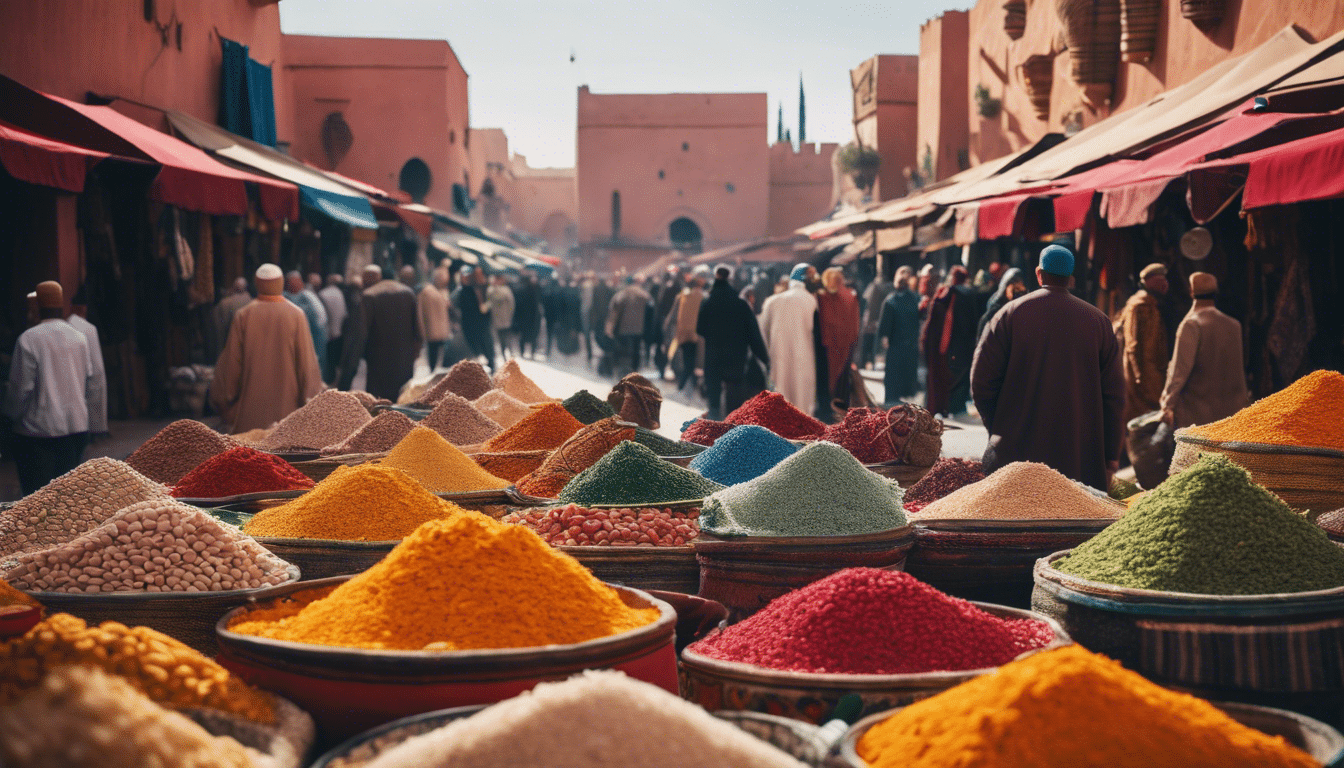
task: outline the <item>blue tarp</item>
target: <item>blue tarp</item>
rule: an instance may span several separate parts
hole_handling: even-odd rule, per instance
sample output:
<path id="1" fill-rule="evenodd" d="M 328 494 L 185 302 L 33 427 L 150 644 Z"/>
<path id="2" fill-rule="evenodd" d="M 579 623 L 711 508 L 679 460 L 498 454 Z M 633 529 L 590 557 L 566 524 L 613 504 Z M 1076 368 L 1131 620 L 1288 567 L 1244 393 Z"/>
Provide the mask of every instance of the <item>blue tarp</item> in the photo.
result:
<path id="1" fill-rule="evenodd" d="M 248 99 L 251 134 L 251 138 L 259 143 L 274 147 L 277 142 L 276 116 L 275 114 L 271 67 L 249 58 L 246 62 Z"/>
<path id="2" fill-rule="evenodd" d="M 352 227 L 376 230 L 379 226 L 367 197 L 346 196 L 299 184 L 301 202 L 304 207 L 318 212 L 338 222 Z"/>

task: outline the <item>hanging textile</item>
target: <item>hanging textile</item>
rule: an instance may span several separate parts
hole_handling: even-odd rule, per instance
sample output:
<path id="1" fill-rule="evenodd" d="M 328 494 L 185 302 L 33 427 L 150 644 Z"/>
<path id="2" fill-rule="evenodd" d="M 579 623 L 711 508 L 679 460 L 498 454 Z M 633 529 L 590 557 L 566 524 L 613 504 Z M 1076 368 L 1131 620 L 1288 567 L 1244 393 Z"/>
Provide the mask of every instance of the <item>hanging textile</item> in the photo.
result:
<path id="1" fill-rule="evenodd" d="M 230 132 L 272 147 L 277 144 L 272 68 L 250 58 L 247 46 L 221 37 L 222 52 L 219 124 Z"/>
<path id="2" fill-rule="evenodd" d="M 251 137 L 254 141 L 275 148 L 277 141 L 273 89 L 272 68 L 248 57 L 246 61 L 247 87 Z"/>
<path id="3" fill-rule="evenodd" d="M 220 105 L 219 124 L 228 131 L 239 135 L 250 136 L 251 132 L 248 122 L 247 73 L 248 50 L 246 46 L 225 38 L 221 38 L 222 51 Z"/>

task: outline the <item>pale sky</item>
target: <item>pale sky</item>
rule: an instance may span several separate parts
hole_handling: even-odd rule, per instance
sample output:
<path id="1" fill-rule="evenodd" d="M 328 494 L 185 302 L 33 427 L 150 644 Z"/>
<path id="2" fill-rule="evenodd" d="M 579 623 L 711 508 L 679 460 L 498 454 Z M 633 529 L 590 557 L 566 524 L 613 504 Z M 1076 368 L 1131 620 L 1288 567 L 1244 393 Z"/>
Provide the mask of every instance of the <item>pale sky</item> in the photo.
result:
<path id="1" fill-rule="evenodd" d="M 778 106 L 784 106 L 784 124 L 798 137 L 798 80 L 801 72 L 805 89 L 808 141 L 845 142 L 853 138 L 848 70 L 876 53 L 918 54 L 920 24 L 946 9 L 966 7 L 955 0 L 887 0 L 883 2 L 793 3 L 756 0 L 646 3 L 615 0 L 501 0 L 453 4 L 421 0 L 284 0 L 279 7 L 285 33 L 349 36 L 434 38 L 448 40 L 469 75 L 471 126 L 504 128 L 512 151 L 524 154 L 533 167 L 574 165 L 577 87 L 586 83 L 595 93 L 766 92 L 770 97 L 769 134 L 761 140 L 773 140 Z"/>

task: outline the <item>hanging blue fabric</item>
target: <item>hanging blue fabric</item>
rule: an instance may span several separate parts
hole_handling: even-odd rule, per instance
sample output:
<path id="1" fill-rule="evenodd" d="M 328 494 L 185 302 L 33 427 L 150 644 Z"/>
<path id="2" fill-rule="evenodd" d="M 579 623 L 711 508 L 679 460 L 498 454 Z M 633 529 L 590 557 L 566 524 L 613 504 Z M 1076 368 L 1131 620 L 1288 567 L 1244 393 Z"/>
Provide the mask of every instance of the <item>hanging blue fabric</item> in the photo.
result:
<path id="1" fill-rule="evenodd" d="M 248 99 L 247 78 L 248 47 L 239 43 L 221 37 L 222 51 L 221 82 L 219 114 L 219 122 L 222 127 L 237 135 L 250 136 L 251 132 L 248 116 Z"/>
<path id="2" fill-rule="evenodd" d="M 253 140 L 271 147 L 276 146 L 277 140 L 272 78 L 272 68 L 250 58 L 246 58 L 248 104 L 250 120 L 250 135 Z"/>

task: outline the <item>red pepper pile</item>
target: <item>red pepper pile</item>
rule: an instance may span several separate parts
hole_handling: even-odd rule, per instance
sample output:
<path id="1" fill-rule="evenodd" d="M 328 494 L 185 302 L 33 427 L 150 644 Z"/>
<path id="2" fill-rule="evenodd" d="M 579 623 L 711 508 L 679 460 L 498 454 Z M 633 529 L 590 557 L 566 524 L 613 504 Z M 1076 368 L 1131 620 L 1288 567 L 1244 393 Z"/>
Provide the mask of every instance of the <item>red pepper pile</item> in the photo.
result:
<path id="1" fill-rule="evenodd" d="M 888 462 L 897 459 L 890 433 L 890 423 L 887 411 L 875 408 L 851 408 L 845 415 L 843 420 L 827 427 L 822 438 L 846 448 L 862 463 L 869 464 Z"/>
<path id="2" fill-rule="evenodd" d="M 725 422 L 734 425 L 752 424 L 764 427 L 787 439 L 803 439 L 820 437 L 826 429 L 826 425 L 796 408 L 779 393 L 768 391 L 764 391 L 748 400 L 726 417 Z"/>
<path id="3" fill-rule="evenodd" d="M 667 509 L 591 509 L 572 504 L 549 509 L 514 512 L 505 517 L 504 522 L 526 525 L 535 531 L 550 544 L 557 546 L 682 546 L 698 536 L 698 509 L 683 511 Z"/>
<path id="4" fill-rule="evenodd" d="M 171 491 L 172 496 L 180 498 L 220 498 L 242 494 L 269 491 L 308 489 L 314 486 L 313 481 L 280 457 L 244 446 L 238 446 L 207 460 L 185 475 Z"/>
<path id="5" fill-rule="evenodd" d="M 683 429 L 681 436 L 682 441 L 708 446 L 712 446 L 717 439 L 737 425 L 721 421 L 717 421 L 701 418 L 693 421 Z"/>
<path id="6" fill-rule="evenodd" d="M 986 479 L 981 462 L 956 458 L 944 458 L 938 460 L 930 469 L 928 473 L 911 487 L 904 495 L 904 508 L 910 512 L 917 512 L 932 503 L 967 485 Z"/>
<path id="7" fill-rule="evenodd" d="M 966 601 L 949 596 L 903 572 L 866 568 L 846 569 L 776 599 L 755 615 L 692 644 L 689 649 L 716 659 L 748 663 L 779 670 L 818 673 L 871 674 L 899 674 L 980 669 L 1004 664 L 1024 652 L 1049 645 L 1054 633 L 1046 623 L 1029 619 L 1001 619 L 985 612 Z"/>

